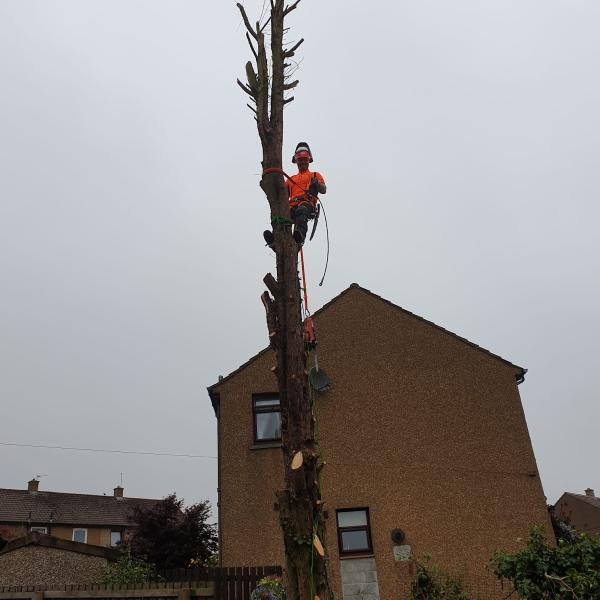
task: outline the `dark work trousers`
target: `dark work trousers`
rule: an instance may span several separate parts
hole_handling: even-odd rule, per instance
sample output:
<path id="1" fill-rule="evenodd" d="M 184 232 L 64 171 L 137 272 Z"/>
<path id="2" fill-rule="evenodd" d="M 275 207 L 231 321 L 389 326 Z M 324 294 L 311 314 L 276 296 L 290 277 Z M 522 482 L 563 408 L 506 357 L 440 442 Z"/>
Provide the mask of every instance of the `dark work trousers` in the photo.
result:
<path id="1" fill-rule="evenodd" d="M 302 236 L 302 241 L 304 241 L 306 237 L 308 229 L 308 221 L 314 213 L 314 208 L 310 203 L 306 202 L 296 207 L 291 209 L 291 217 L 295 227 L 295 231 L 299 231 Z"/>

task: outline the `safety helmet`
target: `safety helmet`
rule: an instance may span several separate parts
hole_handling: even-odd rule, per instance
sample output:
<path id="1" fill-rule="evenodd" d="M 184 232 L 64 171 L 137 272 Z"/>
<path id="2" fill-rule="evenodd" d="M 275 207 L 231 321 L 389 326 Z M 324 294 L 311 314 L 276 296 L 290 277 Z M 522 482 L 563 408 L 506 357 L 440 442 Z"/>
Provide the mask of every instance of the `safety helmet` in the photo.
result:
<path id="1" fill-rule="evenodd" d="M 308 158 L 309 163 L 313 162 L 313 158 L 309 146 L 306 142 L 299 142 L 296 147 L 295 152 L 292 158 L 292 162 L 295 163 L 297 162 L 296 158 Z"/>

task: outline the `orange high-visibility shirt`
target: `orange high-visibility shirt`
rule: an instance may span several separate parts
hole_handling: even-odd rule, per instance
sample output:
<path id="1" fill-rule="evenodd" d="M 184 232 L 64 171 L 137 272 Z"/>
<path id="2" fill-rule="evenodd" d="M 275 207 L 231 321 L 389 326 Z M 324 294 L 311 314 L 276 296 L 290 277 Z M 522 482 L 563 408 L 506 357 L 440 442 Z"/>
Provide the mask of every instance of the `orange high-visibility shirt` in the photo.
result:
<path id="1" fill-rule="evenodd" d="M 299 200 L 304 198 L 307 192 L 313 177 L 315 177 L 320 183 L 325 184 L 324 180 L 322 176 L 319 172 L 312 172 L 308 170 L 307 171 L 296 173 L 298 174 L 292 176 L 287 182 L 290 206 L 297 205 Z"/>

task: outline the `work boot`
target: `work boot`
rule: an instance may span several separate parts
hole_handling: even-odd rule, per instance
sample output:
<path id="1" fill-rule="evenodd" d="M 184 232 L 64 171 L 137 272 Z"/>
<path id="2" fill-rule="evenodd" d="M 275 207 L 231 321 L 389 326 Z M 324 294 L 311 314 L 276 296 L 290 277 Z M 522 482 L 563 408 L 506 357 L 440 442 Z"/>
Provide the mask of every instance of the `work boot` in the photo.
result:
<path id="1" fill-rule="evenodd" d="M 263 236 L 265 240 L 267 245 L 273 250 L 274 250 L 274 245 L 273 247 L 274 241 L 274 235 L 272 231 L 270 230 L 266 230 L 263 232 Z"/>
<path id="2" fill-rule="evenodd" d="M 294 227 L 293 237 L 296 242 L 299 246 L 303 245 L 305 237 L 302 232 L 298 229 Z"/>

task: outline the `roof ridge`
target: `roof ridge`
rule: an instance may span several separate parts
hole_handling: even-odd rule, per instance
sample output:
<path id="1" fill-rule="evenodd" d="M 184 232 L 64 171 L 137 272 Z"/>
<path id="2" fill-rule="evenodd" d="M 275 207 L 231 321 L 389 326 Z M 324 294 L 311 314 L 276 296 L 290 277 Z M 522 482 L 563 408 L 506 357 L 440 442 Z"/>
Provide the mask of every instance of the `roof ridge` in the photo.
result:
<path id="1" fill-rule="evenodd" d="M 399 310 L 463 342 L 478 350 L 479 350 L 500 361 L 521 371 L 523 378 L 528 369 L 523 368 L 475 343 L 441 326 L 394 303 L 368 289 L 356 284 L 352 284 L 349 289 L 354 287 Z"/>
<path id="2" fill-rule="evenodd" d="M 521 384 L 528 369 L 523 368 L 475 343 L 441 326 L 402 307 L 364 287 L 357 283 L 351 283 L 348 287 L 344 289 L 314 312 L 311 316 L 316 317 L 351 290 L 356 289 L 365 293 L 425 323 L 434 327 L 439 330 L 504 363 L 518 370 L 517 382 Z M 244 369 L 272 348 L 268 346 L 251 357 L 246 361 L 221 379 L 215 383 L 207 387 L 208 392 L 214 407 L 214 402 L 212 396 L 218 386 L 227 381 Z"/>
<path id="3" fill-rule="evenodd" d="M 114 498 L 114 495 L 85 493 L 75 492 L 58 492 L 50 490 L 39 490 L 35 492 L 32 492 L 26 489 L 4 488 L 0 488 L 0 492 L 7 491 L 29 494 L 33 497 L 39 497 L 45 495 L 75 496 L 84 496 L 96 498 Z M 125 500 L 147 500 L 157 502 L 161 499 L 124 496 L 118 501 Z"/>

